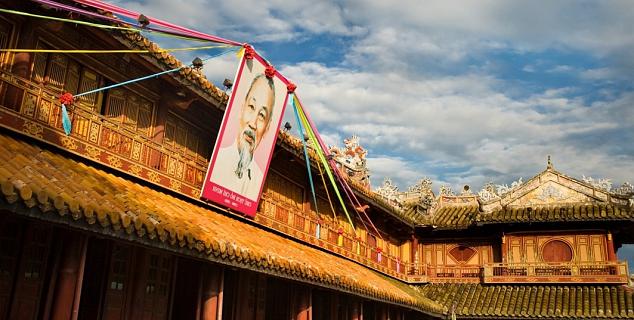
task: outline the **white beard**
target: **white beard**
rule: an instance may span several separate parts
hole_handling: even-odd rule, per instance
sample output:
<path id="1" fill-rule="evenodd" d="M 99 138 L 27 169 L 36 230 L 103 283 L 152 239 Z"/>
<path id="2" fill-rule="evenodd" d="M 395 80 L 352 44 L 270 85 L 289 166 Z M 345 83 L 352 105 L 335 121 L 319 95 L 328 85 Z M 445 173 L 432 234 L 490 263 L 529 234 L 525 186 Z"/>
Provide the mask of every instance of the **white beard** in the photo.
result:
<path id="1" fill-rule="evenodd" d="M 251 152 L 249 143 L 244 142 L 242 148 L 238 149 L 239 156 L 239 160 L 235 172 L 234 172 L 240 180 L 242 178 L 253 158 L 253 153 Z M 249 177 L 250 179 L 250 175 L 249 173 Z"/>

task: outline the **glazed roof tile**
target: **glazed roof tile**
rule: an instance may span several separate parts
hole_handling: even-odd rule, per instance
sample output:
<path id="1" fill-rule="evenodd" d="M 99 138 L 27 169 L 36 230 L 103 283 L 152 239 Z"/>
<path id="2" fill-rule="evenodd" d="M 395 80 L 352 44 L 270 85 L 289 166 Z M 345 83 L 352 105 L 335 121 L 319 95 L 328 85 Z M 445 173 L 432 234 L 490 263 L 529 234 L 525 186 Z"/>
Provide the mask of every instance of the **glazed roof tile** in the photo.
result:
<path id="1" fill-rule="evenodd" d="M 443 307 L 423 297 L 419 297 L 409 288 L 353 262 L 307 246 L 209 209 L 206 205 L 189 202 L 110 173 L 92 165 L 0 132 L 0 183 L 1 189 L 0 206 L 29 209 L 17 212 L 30 215 L 37 219 L 50 220 L 93 231 L 183 253 L 212 261 L 272 274 L 413 308 L 432 313 L 443 313 Z"/>
<path id="2" fill-rule="evenodd" d="M 566 318 L 585 319 L 608 318 L 634 318 L 634 291 L 631 287 L 623 286 L 589 285 L 551 285 L 547 286 L 535 285 L 496 285 L 443 283 L 445 284 L 428 284 L 417 288 L 422 295 L 443 305 L 448 309 L 455 312 L 457 318 L 508 318 L 519 319 L 542 318 Z"/>
<path id="3" fill-rule="evenodd" d="M 459 230 L 485 224 L 533 223 L 544 222 L 621 221 L 634 221 L 634 211 L 630 208 L 611 204 L 589 203 L 580 203 L 578 204 L 543 206 L 528 206 L 512 208 L 501 208 L 488 213 L 480 211 L 478 205 L 447 205 L 435 210 L 431 215 L 422 220 L 421 225 L 433 226 L 439 229 Z"/>

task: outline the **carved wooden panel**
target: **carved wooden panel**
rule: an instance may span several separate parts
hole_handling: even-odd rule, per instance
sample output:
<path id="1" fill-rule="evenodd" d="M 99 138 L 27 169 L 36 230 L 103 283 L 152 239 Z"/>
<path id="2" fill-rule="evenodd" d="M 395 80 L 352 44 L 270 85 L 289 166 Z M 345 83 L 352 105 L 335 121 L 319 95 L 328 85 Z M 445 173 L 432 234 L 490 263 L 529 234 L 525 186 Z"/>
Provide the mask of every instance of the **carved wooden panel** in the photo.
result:
<path id="1" fill-rule="evenodd" d="M 425 243 L 421 244 L 422 248 L 422 264 L 427 264 L 433 266 L 450 265 L 480 265 L 489 262 L 493 260 L 491 244 L 480 242 L 452 242 L 448 241 L 444 243 Z"/>
<path id="2" fill-rule="evenodd" d="M 573 261 L 585 262 L 592 261 L 607 261 L 606 246 L 606 236 L 602 234 L 590 232 L 568 233 L 558 233 L 524 234 L 523 235 L 517 234 L 507 235 L 506 246 L 507 244 L 507 261 L 513 263 L 540 262 L 548 261 L 544 260 L 544 247 L 554 240 L 561 241 L 569 245 L 571 252 Z M 567 257 L 567 253 L 562 251 L 558 251 L 562 256 L 556 259 Z M 546 259 L 555 259 L 548 252 Z"/>
<path id="3" fill-rule="evenodd" d="M 549 241 L 542 247 L 541 252 L 541 257 L 544 262 L 570 262 L 573 258 L 573 253 L 572 249 L 569 244 L 561 240 L 556 240 Z"/>

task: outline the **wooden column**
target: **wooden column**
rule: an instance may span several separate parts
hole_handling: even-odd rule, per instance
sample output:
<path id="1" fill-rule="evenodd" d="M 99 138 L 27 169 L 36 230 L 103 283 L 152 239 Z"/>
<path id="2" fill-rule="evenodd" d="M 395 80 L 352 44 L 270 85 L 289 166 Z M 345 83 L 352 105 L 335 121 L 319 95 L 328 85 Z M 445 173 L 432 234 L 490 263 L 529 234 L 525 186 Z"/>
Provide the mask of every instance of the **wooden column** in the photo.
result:
<path id="1" fill-rule="evenodd" d="M 86 237 L 79 234 L 69 233 L 64 236 L 64 248 L 57 277 L 54 301 L 53 302 L 52 319 L 59 320 L 66 320 L 76 318 L 76 314 L 73 316 L 73 311 L 75 304 L 78 309 L 81 290 L 81 278 L 83 274 L 82 266 L 85 265 L 85 252 L 83 248 L 86 244 Z M 78 310 L 74 310 L 75 314 Z"/>
<path id="2" fill-rule="evenodd" d="M 251 320 L 264 319 L 264 314 L 266 311 L 266 276 L 257 274 L 254 272 L 241 270 L 239 271 L 238 290 L 234 308 L 235 308 L 236 312 L 235 320 Z"/>
<path id="3" fill-rule="evenodd" d="M 301 285 L 294 285 L 293 295 L 291 297 L 293 300 L 291 314 L 293 319 L 300 320 L 312 320 L 312 305 L 311 288 L 306 287 Z"/>
<path id="4" fill-rule="evenodd" d="M 507 253 L 506 237 L 503 233 L 502 235 L 501 250 L 501 255 L 502 255 L 501 259 L 503 263 L 506 263 L 508 258 Z"/>
<path id="5" fill-rule="evenodd" d="M 411 248 L 410 261 L 412 268 L 415 268 L 416 263 L 419 263 L 420 261 L 417 261 L 417 254 L 419 245 L 418 240 L 415 234 L 412 234 L 411 239 Z M 419 259 L 420 260 L 420 256 Z"/>
<path id="6" fill-rule="evenodd" d="M 353 299 L 351 311 L 351 319 L 354 320 L 361 320 L 363 319 L 362 312 L 362 308 L 363 304 L 362 301 L 356 300 L 358 299 Z"/>
<path id="7" fill-rule="evenodd" d="M 606 239 L 608 240 L 606 241 L 607 247 L 607 251 L 608 261 L 617 261 L 616 250 L 615 250 L 613 238 L 611 232 L 608 232 Z"/>
<path id="8" fill-rule="evenodd" d="M 222 318 L 222 314 L 224 269 L 216 266 L 204 266 L 202 274 L 203 277 L 202 282 L 203 285 L 202 290 L 202 309 L 201 320 L 216 320 Z"/>
<path id="9" fill-rule="evenodd" d="M 379 319 L 382 320 L 388 320 L 389 318 L 389 306 L 385 304 L 381 304 L 380 306 L 380 310 Z"/>

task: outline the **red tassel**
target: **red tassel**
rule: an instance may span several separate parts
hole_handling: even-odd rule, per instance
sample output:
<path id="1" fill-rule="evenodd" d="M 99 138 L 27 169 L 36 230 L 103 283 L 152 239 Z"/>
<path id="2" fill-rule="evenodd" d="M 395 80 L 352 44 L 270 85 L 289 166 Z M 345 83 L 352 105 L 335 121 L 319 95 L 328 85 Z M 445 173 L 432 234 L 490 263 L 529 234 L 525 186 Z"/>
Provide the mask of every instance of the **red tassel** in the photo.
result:
<path id="1" fill-rule="evenodd" d="M 249 60 L 253 59 L 255 55 L 255 51 L 252 46 L 248 44 L 245 44 L 243 45 L 244 49 L 244 55 L 245 59 Z"/>
<path id="2" fill-rule="evenodd" d="M 275 68 L 271 65 L 268 65 L 265 70 L 265 76 L 270 79 L 274 77 L 276 72 Z"/>
<path id="3" fill-rule="evenodd" d="M 287 85 L 287 92 L 290 93 L 294 93 L 294 92 L 297 87 L 294 83 L 289 82 Z"/>
<path id="4" fill-rule="evenodd" d="M 68 92 L 62 94 L 59 98 L 60 103 L 68 106 L 72 104 L 74 102 L 74 98 L 72 94 Z"/>

